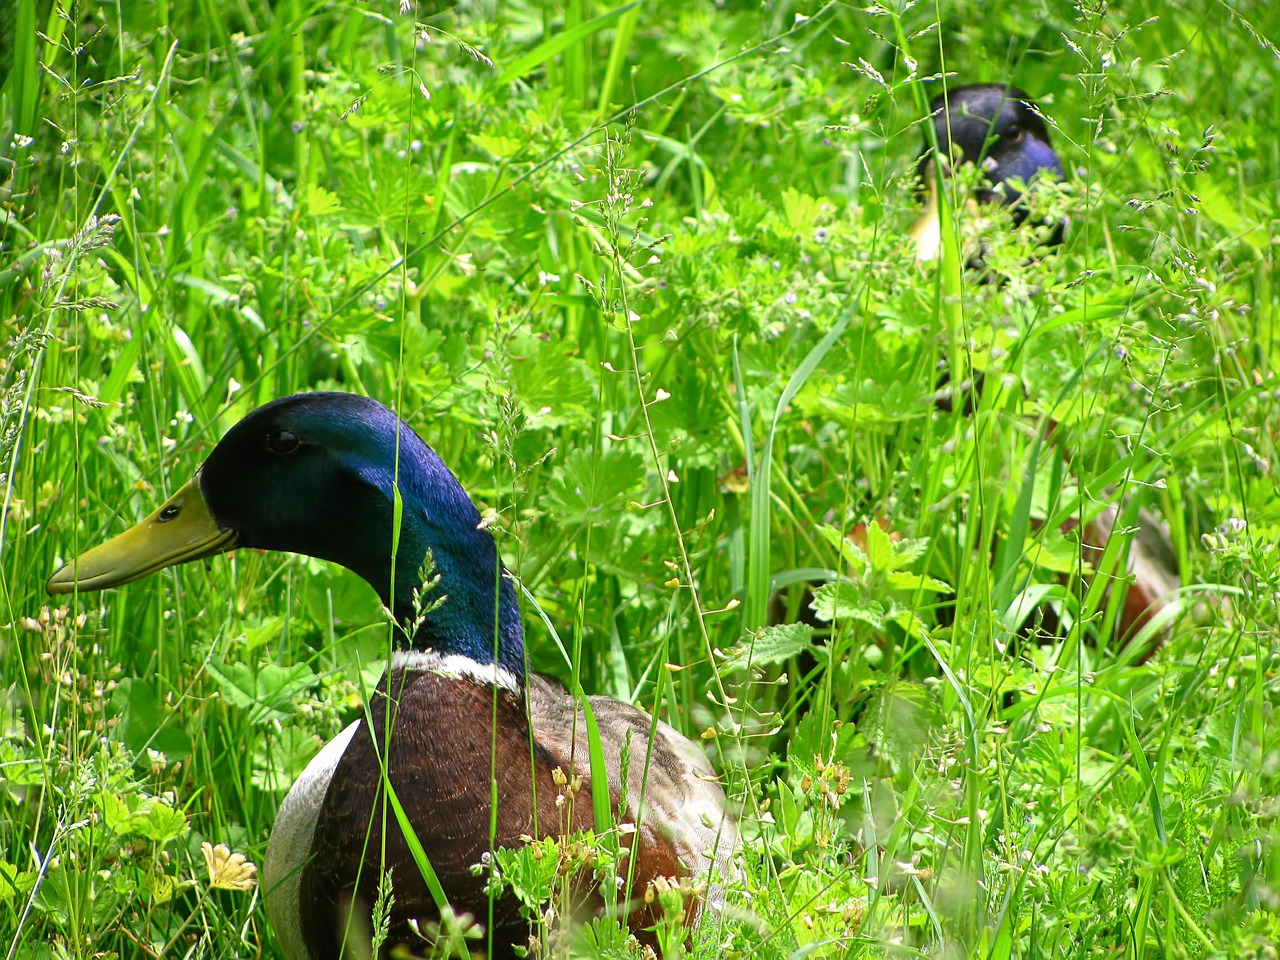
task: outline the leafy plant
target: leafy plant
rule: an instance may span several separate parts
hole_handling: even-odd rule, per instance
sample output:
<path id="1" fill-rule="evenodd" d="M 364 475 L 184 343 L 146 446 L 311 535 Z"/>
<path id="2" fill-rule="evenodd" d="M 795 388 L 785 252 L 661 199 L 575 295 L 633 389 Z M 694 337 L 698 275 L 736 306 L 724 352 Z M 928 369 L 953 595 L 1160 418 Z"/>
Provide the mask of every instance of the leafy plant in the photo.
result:
<path id="1" fill-rule="evenodd" d="M 423 434 L 477 499 L 523 589 L 531 666 L 646 708 L 707 747 L 731 794 L 745 843 L 740 871 L 690 940 L 679 931 L 689 885 L 661 890 L 664 953 L 697 957 L 879 956 L 905 951 L 998 957 L 1265 956 L 1276 938 L 1277 517 L 1273 132 L 1280 24 L 1272 10 L 1210 3 L 843 5 L 464 4 L 444 11 L 407 4 L 66 5 L 0 1 L 0 383 L 0 621 L 0 938 L 7 956 L 276 955 L 257 897 L 211 879 L 238 856 L 260 863 L 278 802 L 319 746 L 356 717 L 385 660 L 391 635 L 364 583 L 321 562 L 245 551 L 46 611 L 42 581 L 61 561 L 145 515 L 253 405 L 302 389 L 361 391 L 394 406 Z M 1065 245 L 1050 255 L 998 210 L 967 211 L 976 168 L 951 183 L 951 231 L 934 266 L 911 259 L 921 118 L 944 76 L 952 83 L 1008 80 L 1036 95 L 1069 177 L 1032 186 L 1037 211 L 1070 220 Z M 1141 507 L 1165 529 L 1182 584 L 1136 649 L 1113 635 Z M 495 868 L 539 905 L 549 901 L 530 849 L 502 852 Z M 624 930 L 609 917 L 586 924 L 570 953 L 626 955 Z M 1114 507 L 1109 545 L 1090 552 L 1073 531 Z M 467 949 L 475 929 L 446 915 L 448 949 Z"/>

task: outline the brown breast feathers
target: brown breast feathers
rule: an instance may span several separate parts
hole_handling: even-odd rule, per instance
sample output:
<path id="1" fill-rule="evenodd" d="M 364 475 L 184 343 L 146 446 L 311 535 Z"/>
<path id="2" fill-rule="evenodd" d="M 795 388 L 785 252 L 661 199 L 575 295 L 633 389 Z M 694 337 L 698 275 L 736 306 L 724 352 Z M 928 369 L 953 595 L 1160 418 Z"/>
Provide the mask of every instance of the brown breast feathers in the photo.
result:
<path id="1" fill-rule="evenodd" d="M 315 960 L 340 960 L 344 942 L 369 944 L 369 917 L 383 866 L 391 872 L 394 901 L 387 949 L 399 943 L 419 952 L 425 945 L 409 924 L 412 919 L 422 930 L 439 915 L 389 804 L 384 811 L 378 755 L 385 750 L 390 781 L 455 912 L 468 913 L 489 930 L 493 958 L 514 957 L 513 945 L 526 945 L 530 931 L 514 897 L 507 893 L 490 905 L 484 890 L 486 877 L 471 872 L 490 848 L 490 756 L 494 755 L 499 798 L 494 846 L 517 848 L 526 836 L 540 838 L 593 828 L 586 726 L 579 712 L 575 750 L 572 699 L 548 680 L 532 676 L 527 696 L 535 730 L 531 745 L 524 695 L 499 688 L 495 709 L 494 686 L 428 670 L 394 670 L 384 677 L 369 707 L 373 725 L 361 724 L 337 765 L 317 819 L 310 859 L 302 871 L 299 890 L 301 934 Z M 703 753 L 664 724 L 658 724 L 645 787 L 644 769 L 652 718 L 608 698 L 591 698 L 603 742 L 613 805 L 621 795 L 619 753 L 626 729 L 632 730 L 627 813 L 632 823 L 643 795 L 644 815 L 632 839 L 636 869 L 630 929 L 644 942 L 653 942 L 644 930 L 656 919 L 644 908 L 643 890 L 657 876 L 693 876 L 713 861 L 724 863 L 737 844 L 736 829 L 724 816 L 724 796 Z M 558 809 L 555 769 L 585 777 L 576 802 Z M 591 896 L 584 907 L 597 909 L 600 898 Z M 389 715 L 394 735 L 386 737 Z"/>

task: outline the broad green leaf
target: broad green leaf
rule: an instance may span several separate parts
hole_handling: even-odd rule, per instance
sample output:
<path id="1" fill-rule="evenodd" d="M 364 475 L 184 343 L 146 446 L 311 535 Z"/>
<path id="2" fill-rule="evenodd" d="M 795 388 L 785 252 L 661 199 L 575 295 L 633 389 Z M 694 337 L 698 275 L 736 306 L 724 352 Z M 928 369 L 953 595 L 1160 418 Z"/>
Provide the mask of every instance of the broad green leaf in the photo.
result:
<path id="1" fill-rule="evenodd" d="M 825 622 L 831 622 L 855 620 L 861 621 L 876 629 L 883 628 L 885 608 L 878 602 L 865 599 L 859 589 L 845 581 L 834 581 L 821 586 L 815 591 L 811 606 L 816 616 Z"/>
<path id="2" fill-rule="evenodd" d="M 770 666 L 785 662 L 813 646 L 814 628 L 808 624 L 796 622 L 768 626 L 752 633 L 750 637 L 733 648 L 728 654 L 723 666 L 730 669 L 754 666 Z"/>
<path id="3" fill-rule="evenodd" d="M 0 860 L 0 903 L 11 904 L 28 894 L 35 884 L 36 876 L 34 872 L 20 869 L 15 865 L 5 860 Z"/>
<path id="4" fill-rule="evenodd" d="M 897 572 L 887 574 L 885 579 L 888 586 L 892 589 L 910 591 L 922 590 L 927 592 L 940 593 L 949 593 L 953 589 L 950 584 L 934 578 L 918 574 Z"/>
<path id="5" fill-rule="evenodd" d="M 569 452 L 562 467 L 555 471 L 554 479 L 545 501 L 546 508 L 557 522 L 564 525 L 576 525 L 608 518 L 618 507 L 621 500 L 638 490 L 644 479 L 644 462 L 638 452 L 613 446 L 598 454 L 593 448 L 578 448 Z"/>
<path id="6" fill-rule="evenodd" d="M 252 721 L 260 723 L 270 721 L 283 722 L 293 710 L 293 704 L 297 696 L 315 684 L 317 676 L 305 662 L 288 667 L 266 664 L 255 669 L 244 663 L 227 663 L 213 659 L 206 667 L 226 701 L 234 707 L 251 711 Z"/>
<path id="7" fill-rule="evenodd" d="M 139 678 L 122 678 L 112 694 L 111 707 L 118 715 L 118 722 L 112 734 L 136 754 L 148 749 L 158 750 L 170 758 L 181 759 L 191 754 L 191 736 L 179 726 L 183 718 L 175 713 L 167 703 L 163 703 L 159 693 L 153 685 Z"/>

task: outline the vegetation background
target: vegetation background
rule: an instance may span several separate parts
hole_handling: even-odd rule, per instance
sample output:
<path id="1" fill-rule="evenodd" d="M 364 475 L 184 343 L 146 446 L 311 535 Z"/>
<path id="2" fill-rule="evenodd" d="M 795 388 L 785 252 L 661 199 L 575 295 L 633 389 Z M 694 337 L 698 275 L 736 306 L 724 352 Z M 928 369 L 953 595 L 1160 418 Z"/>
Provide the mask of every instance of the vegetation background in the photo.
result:
<path id="1" fill-rule="evenodd" d="M 298 390 L 365 392 L 400 410 L 493 516 L 505 556 L 523 584 L 532 666 L 646 707 L 707 745 L 741 810 L 747 877 L 718 928 L 691 944 L 694 956 L 1275 957 L 1280 937 L 1276 436 L 1280 396 L 1275 225 L 1280 214 L 1280 9 L 1271 3 L 940 0 L 934 3 L 461 2 L 446 8 L 379 0 L 96 3 L 0 0 L 0 317 L 3 321 L 0 696 L 0 954 L 9 957 L 274 957 L 258 891 L 213 889 L 200 843 L 224 844 L 260 863 L 277 803 L 320 744 L 354 716 L 388 637 L 370 589 L 344 571 L 298 557 L 243 552 L 52 608 L 42 582 L 60 562 L 139 518 L 187 478 L 222 432 L 255 404 Z M 926 104 L 949 83 L 1011 80 L 1041 100 L 1070 179 L 1038 199 L 1071 222 L 1064 248 L 1035 259 L 1031 234 L 960 209 L 961 233 L 986 230 L 987 283 L 953 243 L 940 264 L 916 264 L 907 242 Z M 1138 505 L 1167 524 L 1184 584 L 1160 622 L 1126 645 L 1112 627 Z M 1110 503 L 1125 511 L 1090 588 L 1069 519 L 1088 520 Z M 941 371 L 986 377 L 972 417 L 936 408 Z"/>

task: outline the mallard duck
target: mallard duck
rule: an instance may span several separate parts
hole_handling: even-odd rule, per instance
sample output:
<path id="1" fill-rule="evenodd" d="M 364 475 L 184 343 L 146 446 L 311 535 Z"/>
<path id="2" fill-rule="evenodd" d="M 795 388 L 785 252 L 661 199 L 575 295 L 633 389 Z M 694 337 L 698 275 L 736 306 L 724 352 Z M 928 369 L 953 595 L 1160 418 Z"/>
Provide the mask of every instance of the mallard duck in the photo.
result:
<path id="1" fill-rule="evenodd" d="M 950 89 L 934 99 L 929 110 L 938 151 L 953 163 L 980 163 L 989 183 L 976 190 L 974 198 L 978 203 L 998 202 L 1013 208 L 1015 222 L 1021 224 L 1027 217 L 1020 188 L 1040 175 L 1063 179 L 1063 167 L 1050 142 L 1049 132 L 1033 101 L 1023 90 L 1000 84 L 979 84 Z M 932 137 L 928 135 L 917 168 L 925 199 L 925 210 L 911 230 L 919 260 L 935 260 L 941 245 L 937 178 Z M 1064 224 L 1058 223 L 1046 243 L 1055 244 L 1062 242 Z"/>
<path id="2" fill-rule="evenodd" d="M 355 721 L 321 750 L 286 796 L 273 826 L 263 880 L 269 917 L 289 960 L 337 960 L 362 929 L 367 953 L 370 911 L 382 871 L 391 871 L 393 900 L 389 945 L 424 946 L 411 927 L 425 928 L 440 915 L 392 811 L 384 811 L 379 759 L 384 748 L 389 779 L 453 909 L 484 924 L 492 957 L 508 957 L 529 940 L 530 928 L 512 894 L 489 902 L 480 865 L 493 848 L 519 847 L 525 839 L 593 828 L 585 713 L 560 684 L 526 671 L 522 625 L 515 592 L 477 509 L 437 454 L 388 408 L 371 399 L 337 392 L 288 396 L 253 411 L 229 430 L 188 483 L 136 526 L 63 566 L 47 582 L 50 593 L 94 590 L 124 584 L 169 566 L 244 547 L 292 552 L 340 563 L 368 581 L 403 628 L 399 644 L 369 706 L 370 723 Z M 726 876 L 739 839 L 723 793 L 703 752 L 673 728 L 628 705 L 606 697 L 591 697 L 615 811 L 624 792 L 627 806 L 618 817 L 635 861 L 628 924 L 643 941 L 655 918 L 642 895 L 658 877 Z M 584 795 L 560 809 L 557 772 L 585 777 Z M 403 509 L 397 549 L 393 529 L 397 488 Z M 491 756 L 498 800 L 491 842 Z M 423 586 L 421 575 L 428 557 L 439 581 Z M 630 740 L 626 791 L 620 756 Z"/>

